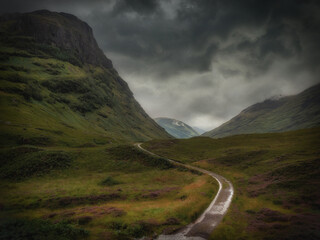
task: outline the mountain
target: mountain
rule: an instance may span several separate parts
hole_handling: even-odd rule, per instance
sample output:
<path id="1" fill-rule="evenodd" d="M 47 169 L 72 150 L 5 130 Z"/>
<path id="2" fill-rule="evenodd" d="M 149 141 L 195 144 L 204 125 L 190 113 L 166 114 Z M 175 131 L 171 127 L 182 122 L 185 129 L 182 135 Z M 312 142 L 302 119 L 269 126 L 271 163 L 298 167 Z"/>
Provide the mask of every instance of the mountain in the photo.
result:
<path id="1" fill-rule="evenodd" d="M 196 127 L 191 127 L 200 135 L 206 132 L 206 131 L 200 128 Z"/>
<path id="2" fill-rule="evenodd" d="M 186 124 L 181 121 L 175 119 L 165 118 L 155 118 L 154 120 L 170 134 L 176 138 L 187 138 L 194 137 L 199 135 L 193 128 Z"/>
<path id="3" fill-rule="evenodd" d="M 227 122 L 212 130 L 203 134 L 203 136 L 207 136 L 217 138 L 238 134 L 257 133 L 280 132 L 299 129 L 309 128 L 317 126 L 320 126 L 320 84 L 317 84 L 296 95 L 278 98 L 272 98 L 248 107 L 239 114 Z"/>
<path id="4" fill-rule="evenodd" d="M 61 144 L 72 146 L 84 144 L 97 145 L 117 141 L 142 141 L 155 138 L 166 138 L 171 137 L 149 117 L 135 99 L 127 84 L 113 67 L 111 60 L 107 58 L 98 46 L 91 29 L 87 24 L 76 17 L 66 13 L 59 13 L 42 10 L 29 13 L 6 14 L 0 17 L 0 61 L 1 135 L 1 144 L 8 145 L 22 144 L 43 145 L 52 145 Z"/>

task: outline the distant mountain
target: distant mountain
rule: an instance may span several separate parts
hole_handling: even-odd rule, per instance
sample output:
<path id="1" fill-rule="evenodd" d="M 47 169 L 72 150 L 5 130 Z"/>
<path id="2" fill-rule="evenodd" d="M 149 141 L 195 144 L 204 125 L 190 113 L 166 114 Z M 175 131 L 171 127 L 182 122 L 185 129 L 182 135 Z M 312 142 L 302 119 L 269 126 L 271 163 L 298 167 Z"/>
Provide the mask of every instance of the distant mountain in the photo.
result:
<path id="1" fill-rule="evenodd" d="M 176 138 L 187 138 L 194 137 L 199 135 L 193 128 L 186 124 L 181 121 L 175 119 L 165 118 L 155 118 L 154 120 L 170 134 Z"/>
<path id="2" fill-rule="evenodd" d="M 30 13 L 0 15 L 0 76 L 1 144 L 9 145 L 20 144 L 45 145 L 67 144 L 71 146 L 85 144 L 93 145 L 117 141 L 137 141 L 171 137 L 149 117 L 135 99 L 127 84 L 113 67 L 111 60 L 107 58 L 99 47 L 88 24 L 69 14 L 43 10 Z"/>
<path id="3" fill-rule="evenodd" d="M 196 127 L 193 126 L 192 128 L 200 135 L 206 132 L 206 131 L 200 128 Z"/>
<path id="4" fill-rule="evenodd" d="M 320 83 L 298 94 L 292 96 L 272 98 L 248 107 L 239 114 L 227 122 L 212 130 L 203 134 L 203 136 L 209 136 L 214 138 L 218 138 L 238 134 L 257 133 L 280 132 L 298 129 L 311 128 L 311 127 L 320 126 Z"/>

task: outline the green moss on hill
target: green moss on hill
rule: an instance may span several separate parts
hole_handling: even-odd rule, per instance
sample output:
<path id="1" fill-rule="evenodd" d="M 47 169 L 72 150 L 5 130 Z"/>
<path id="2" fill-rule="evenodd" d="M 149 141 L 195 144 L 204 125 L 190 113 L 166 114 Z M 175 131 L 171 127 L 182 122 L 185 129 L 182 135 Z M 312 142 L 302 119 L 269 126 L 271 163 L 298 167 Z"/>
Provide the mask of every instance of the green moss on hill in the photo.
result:
<path id="1" fill-rule="evenodd" d="M 113 67 L 110 60 L 106 58 L 96 44 L 89 26 L 75 17 L 67 14 L 52 13 L 47 11 L 38 11 L 33 13 L 6 15 L 0 17 L 0 51 L 1 55 L 0 64 L 0 108 L 2 115 L 0 122 L 1 135 L 0 140 L 2 145 L 10 146 L 20 144 L 44 145 L 49 146 L 60 145 L 77 146 L 85 144 L 92 144 L 96 145 L 122 141 L 143 141 L 155 138 L 166 138 L 170 136 L 152 120 L 144 111 L 135 99 L 126 82 L 121 78 Z M 36 141 L 37 137 L 44 140 Z M 34 33 L 35 29 L 42 30 Z"/>

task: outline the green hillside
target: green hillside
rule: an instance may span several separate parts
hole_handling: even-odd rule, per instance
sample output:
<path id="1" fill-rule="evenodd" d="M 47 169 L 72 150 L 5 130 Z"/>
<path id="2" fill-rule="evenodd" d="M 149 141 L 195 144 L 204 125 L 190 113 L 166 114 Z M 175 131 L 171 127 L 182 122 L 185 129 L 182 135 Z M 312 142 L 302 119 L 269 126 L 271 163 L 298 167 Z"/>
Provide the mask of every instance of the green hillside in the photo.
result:
<path id="1" fill-rule="evenodd" d="M 232 135 L 250 133 L 284 132 L 285 131 L 315 127 L 320 125 L 320 83 L 304 91 L 299 94 L 278 99 L 268 99 L 263 102 L 252 105 L 230 120 L 217 128 L 203 134 L 205 136 L 209 136 L 214 138 L 218 138 Z"/>
<path id="2" fill-rule="evenodd" d="M 170 134 L 176 138 L 187 138 L 194 137 L 199 135 L 198 132 L 188 125 L 178 120 L 167 118 L 155 118 L 154 120 Z"/>
<path id="3" fill-rule="evenodd" d="M 162 156 L 201 167 L 220 174 L 230 180 L 234 186 L 235 194 L 229 210 L 222 222 L 212 234 L 212 239 L 246 239 L 259 240 L 272 239 L 285 240 L 306 239 L 315 240 L 320 238 L 319 225 L 320 211 L 320 191 L 320 127 L 281 133 L 275 133 L 240 135 L 216 139 L 205 137 L 198 137 L 190 139 L 156 140 L 144 143 L 143 147 Z"/>
<path id="4" fill-rule="evenodd" d="M 142 141 L 155 138 L 169 138 L 168 134 L 149 117 L 134 98 L 126 82 L 120 77 L 110 61 L 99 48 L 88 25 L 70 14 L 49 12 L 44 10 L 31 13 L 2 15 L 0 19 L 0 77 L 1 145 L 13 145 L 28 144 L 45 146 L 64 145 L 72 146 L 104 144 L 115 141 Z"/>
<path id="5" fill-rule="evenodd" d="M 209 205 L 219 186 L 212 178 L 184 168 L 174 166 L 166 160 L 148 155 L 132 146 L 132 142 L 160 138 L 173 138 L 168 134 L 147 115 L 134 98 L 128 86 L 113 67 L 111 62 L 98 47 L 89 26 L 72 15 L 45 11 L 38 11 L 33 13 L 4 15 L 0 17 L 0 109 L 1 113 L 0 128 L 0 239 L 38 239 L 55 240 L 78 239 L 131 239 L 157 235 L 163 232 L 170 233 L 193 221 Z"/>

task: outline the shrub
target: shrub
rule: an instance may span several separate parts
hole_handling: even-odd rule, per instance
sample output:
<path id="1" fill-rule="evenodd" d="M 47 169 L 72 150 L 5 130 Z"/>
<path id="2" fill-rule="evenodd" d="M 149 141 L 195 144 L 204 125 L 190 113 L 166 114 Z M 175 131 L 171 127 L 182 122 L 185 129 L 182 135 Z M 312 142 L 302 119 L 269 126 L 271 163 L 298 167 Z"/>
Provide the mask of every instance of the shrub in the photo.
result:
<path id="1" fill-rule="evenodd" d="M 80 239 L 84 238 L 89 234 L 88 231 L 78 228 L 76 228 L 69 224 L 62 222 L 54 224 L 48 221 L 35 219 L 31 220 L 25 219 L 11 219 L 0 222 L 0 239 L 10 239 L 21 240 L 25 239 L 42 240 L 53 240 Z"/>
<path id="2" fill-rule="evenodd" d="M 42 85 L 48 89 L 52 92 L 57 93 L 73 93 L 71 92 L 78 93 L 85 93 L 89 91 L 89 89 L 83 84 L 83 80 L 79 79 L 80 80 L 68 79 L 52 79 L 42 82 Z"/>
<path id="3" fill-rule="evenodd" d="M 44 137 L 41 136 L 37 137 L 28 137 L 30 138 L 24 137 L 20 137 L 17 142 L 20 145 L 30 145 L 43 146 L 47 146 L 52 145 L 51 139 L 47 137 Z"/>
<path id="4" fill-rule="evenodd" d="M 56 101 L 59 102 L 67 104 L 71 103 L 70 102 L 70 100 L 65 97 L 61 94 L 56 94 L 50 93 L 49 96 L 50 97 L 47 101 L 50 103 L 55 103 Z"/>
<path id="5" fill-rule="evenodd" d="M 41 94 L 40 89 L 37 87 L 31 86 L 33 85 L 29 85 L 27 86 L 26 86 L 22 93 L 23 97 L 27 100 L 30 100 L 31 98 L 38 101 L 41 101 L 43 98 Z"/>
<path id="6" fill-rule="evenodd" d="M 105 114 L 101 112 L 98 112 L 97 114 L 102 117 L 104 118 L 108 118 L 109 117 Z"/>
<path id="7" fill-rule="evenodd" d="M 71 165 L 72 159 L 71 155 L 65 152 L 59 151 L 31 151 L 27 152 L 21 151 L 20 152 L 21 148 L 17 148 L 6 152 L 3 152 L 0 156 L 1 162 L 0 173 L 0 177 L 3 178 L 14 179 L 18 180 L 26 178 L 35 175 L 42 175 L 50 172 L 55 169 L 63 169 L 68 167 Z M 10 159 L 10 161 L 6 161 L 6 159 Z"/>
<path id="8" fill-rule="evenodd" d="M 17 94 L 23 96 L 25 100 L 29 101 L 32 99 L 39 101 L 41 101 L 43 98 L 41 94 L 40 89 L 31 85 L 31 86 L 28 85 L 23 89 L 16 87 L 4 87 L 0 88 L 3 91 L 9 93 Z"/>
<path id="9" fill-rule="evenodd" d="M 59 75 L 61 72 L 57 70 L 49 68 L 45 68 L 47 69 L 45 70 L 48 74 L 53 75 Z"/>
<path id="10" fill-rule="evenodd" d="M 97 95 L 92 92 L 89 92 L 85 94 L 78 98 L 81 102 L 82 104 L 86 104 L 87 105 L 89 109 L 97 109 L 104 104 L 104 98 Z"/>
<path id="11" fill-rule="evenodd" d="M 71 106 L 70 106 L 72 110 L 77 111 L 81 113 L 91 112 L 93 110 L 90 105 L 89 105 L 85 103 L 74 103 L 76 104 L 71 104 Z"/>
<path id="12" fill-rule="evenodd" d="M 0 62 L 4 62 L 9 60 L 9 55 L 5 53 L 1 53 L 0 58 Z"/>
<path id="13" fill-rule="evenodd" d="M 116 222 L 111 222 L 110 224 L 110 228 L 115 231 L 116 236 L 120 239 L 131 239 L 132 237 L 136 238 L 140 238 L 147 235 L 151 233 L 153 229 L 153 225 L 149 223 L 142 221 L 140 221 L 129 225 L 124 223 Z"/>
<path id="14" fill-rule="evenodd" d="M 112 186 L 120 184 L 121 183 L 110 176 L 109 176 L 101 182 L 101 185 L 110 186 Z"/>
<path id="15" fill-rule="evenodd" d="M 13 74 L 11 75 L 0 77 L 7 81 L 18 83 L 26 83 L 31 79 L 24 77 L 20 76 L 22 75 L 17 74 Z"/>
<path id="16" fill-rule="evenodd" d="M 17 71 L 29 72 L 29 69 L 27 69 L 22 66 L 19 66 L 11 65 L 9 66 L 12 70 Z"/>

